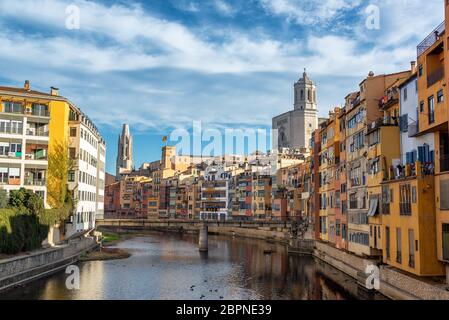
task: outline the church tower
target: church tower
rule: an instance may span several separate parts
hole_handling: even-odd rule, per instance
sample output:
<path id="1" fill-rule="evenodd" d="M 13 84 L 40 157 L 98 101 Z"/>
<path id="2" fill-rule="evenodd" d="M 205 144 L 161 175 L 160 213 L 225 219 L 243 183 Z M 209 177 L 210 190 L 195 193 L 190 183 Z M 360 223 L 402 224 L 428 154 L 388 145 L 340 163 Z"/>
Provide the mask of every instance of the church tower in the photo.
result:
<path id="1" fill-rule="evenodd" d="M 285 148 L 296 149 L 309 148 L 309 142 L 313 132 L 318 128 L 317 88 L 314 82 L 309 77 L 305 69 L 303 75 L 294 85 L 294 110 L 288 112 L 273 118 L 273 123 L 272 128 L 277 130 L 278 138 L 278 148 Z"/>
<path id="2" fill-rule="evenodd" d="M 116 179 L 120 181 L 121 174 L 129 174 L 133 169 L 133 142 L 132 137 L 130 133 L 129 126 L 128 124 L 123 124 L 122 133 L 118 139 L 118 148 L 116 164 Z"/>

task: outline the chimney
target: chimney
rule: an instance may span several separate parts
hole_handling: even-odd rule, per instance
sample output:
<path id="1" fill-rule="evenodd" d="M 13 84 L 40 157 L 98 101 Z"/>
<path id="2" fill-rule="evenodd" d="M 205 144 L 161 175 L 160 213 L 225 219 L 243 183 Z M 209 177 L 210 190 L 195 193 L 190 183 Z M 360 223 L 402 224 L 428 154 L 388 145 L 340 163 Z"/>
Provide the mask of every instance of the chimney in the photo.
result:
<path id="1" fill-rule="evenodd" d="M 28 91 L 30 90 L 30 81 L 28 80 L 26 80 L 24 84 L 24 89 Z"/>
<path id="2" fill-rule="evenodd" d="M 59 89 L 55 87 L 51 87 L 51 95 L 56 96 L 60 95 L 59 94 Z"/>
<path id="3" fill-rule="evenodd" d="M 411 70 L 413 74 L 416 70 L 416 61 L 411 61 Z"/>

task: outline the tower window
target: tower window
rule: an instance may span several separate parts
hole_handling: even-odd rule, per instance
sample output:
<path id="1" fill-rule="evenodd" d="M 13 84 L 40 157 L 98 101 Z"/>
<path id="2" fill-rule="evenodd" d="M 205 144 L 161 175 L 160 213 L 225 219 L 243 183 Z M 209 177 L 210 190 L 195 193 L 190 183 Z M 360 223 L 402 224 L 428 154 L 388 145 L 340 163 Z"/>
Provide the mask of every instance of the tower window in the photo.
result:
<path id="1" fill-rule="evenodd" d="M 308 90 L 308 100 L 311 101 L 312 100 L 311 97 L 311 90 Z"/>
<path id="2" fill-rule="evenodd" d="M 305 91 L 301 90 L 301 100 L 304 99 L 304 92 Z"/>

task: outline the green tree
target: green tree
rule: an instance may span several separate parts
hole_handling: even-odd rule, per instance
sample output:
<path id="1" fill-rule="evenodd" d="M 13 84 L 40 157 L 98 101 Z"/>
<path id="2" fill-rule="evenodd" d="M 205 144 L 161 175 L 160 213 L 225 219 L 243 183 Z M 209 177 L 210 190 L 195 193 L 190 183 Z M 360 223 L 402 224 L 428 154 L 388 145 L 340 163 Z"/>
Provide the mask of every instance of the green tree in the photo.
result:
<path id="1" fill-rule="evenodd" d="M 0 209 L 3 209 L 7 207 L 8 205 L 8 198 L 7 191 L 0 187 Z"/>
<path id="2" fill-rule="evenodd" d="M 10 207 L 16 209 L 20 212 L 31 215 L 35 215 L 40 218 L 44 212 L 44 206 L 43 199 L 32 191 L 24 188 L 18 190 L 14 190 L 10 191 L 9 204 Z"/>
<path id="3" fill-rule="evenodd" d="M 68 142 L 58 142 L 53 144 L 51 149 L 49 150 L 48 163 L 47 186 L 47 201 L 52 209 L 46 210 L 45 222 L 49 224 L 55 224 L 60 223 L 67 219 L 73 211 L 75 204 L 72 192 L 68 188 L 68 172 L 74 168 L 74 160 L 69 158 L 68 151 Z"/>

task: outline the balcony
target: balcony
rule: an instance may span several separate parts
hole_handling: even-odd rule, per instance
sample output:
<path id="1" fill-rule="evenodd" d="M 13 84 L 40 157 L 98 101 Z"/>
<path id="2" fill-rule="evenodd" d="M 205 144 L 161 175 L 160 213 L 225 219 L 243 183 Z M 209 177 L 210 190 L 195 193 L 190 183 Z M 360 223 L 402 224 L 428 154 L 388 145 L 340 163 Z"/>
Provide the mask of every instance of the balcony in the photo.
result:
<path id="1" fill-rule="evenodd" d="M 0 133 L 9 134 L 22 135 L 23 131 L 23 129 L 22 125 L 18 126 L 8 124 L 10 125 L 0 125 Z"/>
<path id="2" fill-rule="evenodd" d="M 421 55 L 429 48 L 435 43 L 439 40 L 440 36 L 444 33 L 445 29 L 445 21 L 443 21 L 439 26 L 422 41 L 417 47 L 417 54 L 418 58 Z"/>
<path id="3" fill-rule="evenodd" d="M 379 109 L 383 110 L 387 109 L 391 106 L 399 102 L 399 94 L 397 90 L 392 90 L 394 91 L 389 91 L 386 96 L 379 100 Z"/>
<path id="4" fill-rule="evenodd" d="M 428 88 L 444 78 L 445 72 L 444 73 L 444 68 L 443 66 L 438 68 L 432 72 L 427 76 L 427 86 Z"/>
<path id="5" fill-rule="evenodd" d="M 383 117 L 379 118 L 375 121 L 371 123 L 368 127 L 368 133 L 374 131 L 380 127 L 385 126 L 398 126 L 399 124 L 397 117 Z"/>
<path id="6" fill-rule="evenodd" d="M 40 128 L 29 128 L 28 130 L 27 128 L 26 134 L 29 136 L 46 137 L 50 136 L 49 135 L 49 133 L 48 129 Z"/>
<path id="7" fill-rule="evenodd" d="M 31 111 L 27 111 L 26 114 L 29 115 L 39 117 L 46 117 L 46 118 L 50 117 L 50 112 L 47 110 L 36 110 L 32 109 Z"/>
<path id="8" fill-rule="evenodd" d="M 26 153 L 25 158 L 27 160 L 48 160 L 47 151 L 46 149 L 41 149 L 43 150 L 37 150 L 33 152 Z"/>
<path id="9" fill-rule="evenodd" d="M 46 181 L 45 179 L 41 179 L 25 178 L 25 182 L 24 180 L 25 185 L 30 186 L 44 186 L 46 185 Z"/>
<path id="10" fill-rule="evenodd" d="M 20 152 L 6 152 L 8 153 L 4 153 L 0 154 L 0 158 L 17 159 L 21 159 L 22 155 L 22 153 Z"/>

